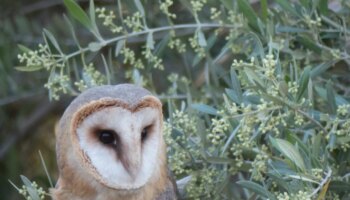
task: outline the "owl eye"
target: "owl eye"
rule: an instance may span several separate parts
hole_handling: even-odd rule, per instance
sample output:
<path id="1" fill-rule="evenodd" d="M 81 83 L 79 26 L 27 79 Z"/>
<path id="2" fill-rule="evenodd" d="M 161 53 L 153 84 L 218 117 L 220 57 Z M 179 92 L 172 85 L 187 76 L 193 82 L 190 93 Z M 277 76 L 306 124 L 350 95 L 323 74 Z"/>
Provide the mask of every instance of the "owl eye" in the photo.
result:
<path id="1" fill-rule="evenodd" d="M 102 130 L 100 131 L 99 132 L 99 140 L 104 144 L 111 144 L 115 143 L 116 140 L 114 132 L 109 130 Z"/>
<path id="2" fill-rule="evenodd" d="M 142 130 L 141 135 L 141 140 L 142 142 L 147 138 L 149 130 L 151 127 L 151 125 L 146 127 Z"/>

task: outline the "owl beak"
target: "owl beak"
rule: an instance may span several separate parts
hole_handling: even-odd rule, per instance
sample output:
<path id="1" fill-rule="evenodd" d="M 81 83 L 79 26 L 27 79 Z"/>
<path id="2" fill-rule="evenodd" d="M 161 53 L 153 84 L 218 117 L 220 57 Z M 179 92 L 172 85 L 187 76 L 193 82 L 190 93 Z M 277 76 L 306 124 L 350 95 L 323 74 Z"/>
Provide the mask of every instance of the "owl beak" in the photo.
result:
<path id="1" fill-rule="evenodd" d="M 133 179 L 135 179 L 139 171 L 139 170 L 141 163 L 141 149 L 139 145 L 131 144 L 124 148 L 124 150 L 125 150 L 123 154 L 122 163 L 124 167 L 129 174 L 132 178 Z"/>

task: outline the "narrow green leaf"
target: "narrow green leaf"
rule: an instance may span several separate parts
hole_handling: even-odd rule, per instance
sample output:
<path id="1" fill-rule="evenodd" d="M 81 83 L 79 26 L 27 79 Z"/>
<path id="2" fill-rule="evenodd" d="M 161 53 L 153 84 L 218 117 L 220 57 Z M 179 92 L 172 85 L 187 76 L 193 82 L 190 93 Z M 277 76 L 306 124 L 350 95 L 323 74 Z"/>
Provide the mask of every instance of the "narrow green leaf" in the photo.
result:
<path id="1" fill-rule="evenodd" d="M 51 188 L 55 187 L 54 186 L 52 182 L 51 178 L 47 169 L 44 159 L 40 150 L 39 149 L 39 154 L 42 165 L 44 169 L 45 173 L 47 177 Z"/>
<path id="2" fill-rule="evenodd" d="M 92 24 L 89 18 L 82 8 L 73 0 L 64 0 L 64 4 L 68 10 L 71 15 L 84 26 L 90 30 L 91 32 L 92 28 Z"/>
<path id="3" fill-rule="evenodd" d="M 133 71 L 132 80 L 133 78 L 133 83 L 138 86 L 142 86 L 143 80 L 143 78 L 139 70 L 135 68 Z"/>
<path id="4" fill-rule="evenodd" d="M 281 178 L 288 175 L 296 175 L 298 174 L 294 171 L 296 170 L 291 169 L 289 165 L 284 161 L 278 159 L 278 160 L 273 161 L 269 162 L 269 164 L 271 167 L 270 173 L 272 173 Z M 286 182 L 287 184 L 289 183 L 287 182 Z"/>
<path id="5" fill-rule="evenodd" d="M 308 87 L 307 89 L 308 93 L 307 91 L 308 96 L 308 100 L 313 103 L 314 101 L 313 85 L 313 82 L 311 78 L 308 83 Z"/>
<path id="6" fill-rule="evenodd" d="M 199 28 L 196 32 L 197 34 L 199 45 L 202 47 L 206 47 L 207 45 L 206 39 L 204 34 Z"/>
<path id="7" fill-rule="evenodd" d="M 99 51 L 102 47 L 102 44 L 98 42 L 92 42 L 90 43 L 89 43 L 88 47 L 90 51 L 95 52 Z"/>
<path id="8" fill-rule="evenodd" d="M 331 133 L 329 137 L 330 138 L 328 144 L 329 149 L 331 150 L 335 149 L 336 144 L 337 140 L 337 136 L 333 133 Z"/>
<path id="9" fill-rule="evenodd" d="M 303 72 L 298 82 L 299 86 L 298 89 L 297 98 L 297 102 L 299 102 L 303 96 L 308 86 L 308 83 L 310 79 L 310 67 L 306 67 Z"/>
<path id="10" fill-rule="evenodd" d="M 268 5 L 267 0 L 262 0 L 260 1 L 261 11 L 261 16 L 264 23 L 268 22 L 267 21 L 268 15 Z"/>
<path id="11" fill-rule="evenodd" d="M 326 85 L 326 89 L 327 97 L 328 107 L 330 111 L 330 113 L 335 114 L 337 109 L 337 107 L 335 97 L 335 93 L 330 81 L 328 81 Z"/>
<path id="12" fill-rule="evenodd" d="M 326 89 L 316 86 L 315 85 L 315 89 L 317 93 L 322 99 L 327 100 L 327 94 Z M 349 103 L 346 99 L 339 95 L 335 94 L 335 97 L 336 105 L 340 105 L 349 104 Z"/>
<path id="13" fill-rule="evenodd" d="M 268 27 L 268 25 L 267 23 L 265 27 L 265 25 L 261 19 L 259 18 L 257 18 L 257 24 L 259 29 L 258 29 L 259 31 L 258 32 L 262 34 L 265 37 L 267 37 L 267 33 L 271 33 L 271 35 L 269 36 L 273 37 L 274 31 L 266 30 L 269 28 L 271 28 L 271 26 Z M 268 32 L 269 31 L 271 32 Z"/>
<path id="14" fill-rule="evenodd" d="M 164 51 L 168 46 L 168 44 L 171 37 L 170 35 L 172 34 L 168 33 L 167 35 L 162 38 L 160 42 L 159 41 L 155 47 L 155 49 L 154 54 L 161 57 L 164 53 L 167 53 Z"/>
<path id="15" fill-rule="evenodd" d="M 235 160 L 233 159 L 222 157 L 206 157 L 205 160 L 210 163 L 217 164 L 230 164 L 235 162 Z"/>
<path id="16" fill-rule="evenodd" d="M 253 39 L 254 43 L 254 51 L 253 51 L 255 54 L 256 55 L 261 57 L 261 59 L 265 57 L 264 47 L 262 42 L 257 34 L 253 32 L 249 32 L 251 33 L 247 34 L 247 39 L 249 36 L 249 39 Z M 253 53 L 251 54 L 255 55 Z"/>
<path id="17" fill-rule="evenodd" d="M 350 142 L 350 136 L 340 137 L 339 135 L 337 138 L 337 144 L 343 145 L 346 144 Z"/>
<path id="18" fill-rule="evenodd" d="M 265 99 L 267 99 L 274 102 L 276 104 L 283 106 L 290 107 L 290 105 L 288 104 L 289 103 L 284 100 L 286 99 L 279 98 L 271 95 L 265 94 L 260 95 Z"/>
<path id="19" fill-rule="evenodd" d="M 258 84 L 262 87 L 264 84 L 263 82 L 258 75 L 254 71 L 247 67 L 245 69 L 244 67 L 244 72 L 245 72 L 248 79 L 252 84 Z"/>
<path id="20" fill-rule="evenodd" d="M 141 2 L 139 1 L 141 0 L 134 0 L 134 2 L 138 10 L 142 16 L 145 16 L 145 13 L 144 8 Z"/>
<path id="21" fill-rule="evenodd" d="M 284 96 L 288 96 L 288 86 L 286 82 L 284 81 L 280 81 L 279 83 L 279 87 L 278 88 L 280 93 L 284 95 Z"/>
<path id="22" fill-rule="evenodd" d="M 322 134 L 318 134 L 314 137 L 312 137 L 312 153 L 314 158 L 318 158 L 320 155 L 321 150 L 322 152 L 321 144 L 323 136 Z"/>
<path id="23" fill-rule="evenodd" d="M 96 15 L 95 9 L 94 0 L 90 0 L 89 5 L 89 16 L 91 20 L 93 26 L 96 27 L 97 27 L 96 23 L 96 19 L 95 15 Z"/>
<path id="24" fill-rule="evenodd" d="M 232 44 L 232 41 L 228 41 L 222 48 L 220 52 L 215 58 L 213 62 L 216 63 L 220 61 L 220 59 L 224 58 L 230 51 L 231 53 L 231 49 L 230 48 Z"/>
<path id="25" fill-rule="evenodd" d="M 237 133 L 241 126 L 241 123 L 239 123 L 235 128 L 230 134 L 230 135 L 227 140 L 223 148 L 221 155 L 223 156 L 226 151 L 229 147 L 232 141 L 235 137 Z"/>
<path id="26" fill-rule="evenodd" d="M 98 28 L 97 24 L 96 23 L 96 16 L 95 16 L 96 14 L 95 9 L 94 0 L 90 0 L 89 7 L 89 16 L 91 20 L 91 29 L 90 31 L 95 35 L 96 39 L 97 37 L 100 41 L 103 40 Z"/>
<path id="27" fill-rule="evenodd" d="M 62 54 L 63 54 L 57 41 L 50 31 L 49 31 L 46 29 L 44 29 L 44 33 L 48 38 L 49 40 L 56 49 L 56 50 Z"/>
<path id="28" fill-rule="evenodd" d="M 147 48 L 154 50 L 152 49 L 154 49 L 154 45 L 153 32 L 152 31 L 148 33 L 147 38 L 146 44 Z"/>
<path id="29" fill-rule="evenodd" d="M 289 141 L 290 143 L 295 144 L 297 145 L 299 152 L 303 153 L 303 155 L 307 154 L 308 155 L 310 154 L 310 150 L 306 144 L 294 133 L 288 131 L 287 136 L 285 139 Z"/>
<path id="30" fill-rule="evenodd" d="M 277 27 L 276 25 L 276 32 L 279 33 L 299 33 L 308 32 L 308 30 L 306 29 L 301 28 L 297 27 L 287 26 L 278 25 Z"/>
<path id="31" fill-rule="evenodd" d="M 193 67 L 197 65 L 202 59 L 203 58 L 197 55 L 199 54 L 196 54 L 196 55 L 192 62 L 191 66 Z"/>
<path id="32" fill-rule="evenodd" d="M 318 2 L 318 6 L 319 10 L 322 15 L 328 16 L 328 0 L 319 0 Z"/>
<path id="33" fill-rule="evenodd" d="M 248 189 L 249 190 L 254 192 L 262 197 L 269 198 L 271 200 L 275 200 L 276 198 L 270 192 L 260 185 L 254 182 L 250 181 L 238 181 L 237 184 L 243 187 Z"/>
<path id="34" fill-rule="evenodd" d="M 105 58 L 103 54 L 101 54 L 102 59 L 106 74 L 107 82 L 108 85 L 112 84 L 111 83 L 111 74 L 109 68 L 109 67 Z"/>
<path id="35" fill-rule="evenodd" d="M 320 75 L 326 71 L 337 62 L 333 60 L 332 60 L 330 61 L 329 61 L 322 63 L 318 65 L 312 69 L 310 75 L 311 77 L 315 77 Z"/>
<path id="36" fill-rule="evenodd" d="M 56 76 L 55 68 L 51 68 L 50 73 L 48 80 L 48 82 L 52 81 L 57 75 Z M 48 90 L 49 100 L 52 101 L 53 99 L 53 92 L 50 88 L 50 90 Z"/>
<path id="37" fill-rule="evenodd" d="M 294 7 L 291 6 L 293 5 L 290 1 L 284 0 L 275 0 L 275 2 L 279 4 L 283 9 L 291 13 L 296 16 L 300 17 L 299 13 L 298 13 Z"/>
<path id="38" fill-rule="evenodd" d="M 236 91 L 236 90 L 226 88 L 225 91 L 229 98 L 236 103 L 240 104 L 242 102 L 242 98 L 238 97 L 239 96 Z"/>
<path id="39" fill-rule="evenodd" d="M 201 112 L 213 115 L 218 115 L 218 113 L 216 109 L 210 106 L 203 104 L 192 104 L 191 106 L 192 108 L 197 110 Z"/>
<path id="40" fill-rule="evenodd" d="M 245 0 L 237 0 L 238 7 L 239 9 L 247 19 L 249 23 L 256 31 L 259 30 L 258 24 L 257 23 L 258 15 L 257 17 L 256 13 L 249 3 L 249 1 Z"/>
<path id="41" fill-rule="evenodd" d="M 220 0 L 220 3 L 221 1 L 223 5 L 229 10 L 231 10 L 233 7 L 233 1 L 229 0 Z"/>
<path id="42" fill-rule="evenodd" d="M 285 156 L 295 164 L 300 170 L 304 172 L 306 171 L 306 167 L 305 166 L 304 161 L 297 148 L 296 148 L 289 142 L 285 140 L 276 138 L 277 139 L 270 137 L 271 144 Z"/>
<path id="43" fill-rule="evenodd" d="M 321 54 L 322 50 L 313 40 L 306 36 L 297 36 L 296 39 L 298 41 L 304 46 L 309 49 L 313 51 L 318 54 Z"/>
<path id="44" fill-rule="evenodd" d="M 39 195 L 37 191 L 32 185 L 31 181 L 27 178 L 25 176 L 21 175 L 20 177 L 22 181 L 26 187 L 30 197 L 32 198 L 30 199 L 36 200 L 40 200 L 40 199 Z"/>
<path id="45" fill-rule="evenodd" d="M 239 102 L 243 101 L 242 100 L 242 90 L 240 84 L 240 80 L 239 82 L 238 77 L 235 71 L 235 69 L 231 68 L 230 73 L 232 87 L 235 92 L 236 92 L 238 99 Z"/>
<path id="46" fill-rule="evenodd" d="M 18 44 L 18 48 L 19 48 L 21 52 L 26 53 L 32 51 L 32 50 L 25 46 L 24 45 Z"/>
<path id="47" fill-rule="evenodd" d="M 117 82 L 116 81 L 116 76 L 114 76 L 116 73 L 113 66 L 114 66 L 113 63 L 112 58 L 113 60 L 112 56 L 112 52 L 113 52 L 112 48 L 109 48 L 108 50 L 107 65 L 110 68 L 108 68 L 110 71 L 110 79 L 111 83 Z"/>
<path id="48" fill-rule="evenodd" d="M 119 54 L 121 50 L 125 45 L 125 40 L 119 40 L 116 45 L 115 52 L 115 53 L 116 58 Z"/>
<path id="49" fill-rule="evenodd" d="M 308 0 L 301 0 L 299 1 L 302 6 L 307 9 L 311 8 L 310 7 L 310 1 Z"/>
<path id="50" fill-rule="evenodd" d="M 17 69 L 15 70 L 26 72 L 30 72 L 37 71 L 43 68 L 43 66 L 19 66 L 14 68 Z"/>
<path id="51" fill-rule="evenodd" d="M 76 35 L 74 28 L 72 24 L 66 15 L 63 15 L 64 18 L 69 27 L 70 30 L 73 37 L 74 42 L 75 42 L 79 49 L 81 49 L 81 47 L 77 38 Z"/>

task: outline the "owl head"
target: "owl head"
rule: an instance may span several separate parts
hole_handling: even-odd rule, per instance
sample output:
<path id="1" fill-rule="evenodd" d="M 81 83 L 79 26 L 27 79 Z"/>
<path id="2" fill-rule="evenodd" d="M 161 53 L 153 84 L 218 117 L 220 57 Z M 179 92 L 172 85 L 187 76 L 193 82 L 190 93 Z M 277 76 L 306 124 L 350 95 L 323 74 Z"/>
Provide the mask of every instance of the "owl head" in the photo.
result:
<path id="1" fill-rule="evenodd" d="M 160 101 L 148 91 L 142 88 L 129 84 L 122 84 L 114 86 L 103 86 L 97 87 L 87 90 L 73 100 L 62 117 L 57 132 L 57 158 L 60 171 L 60 176 L 73 177 L 78 177 L 72 173 L 78 173 L 80 178 L 86 181 L 95 181 L 109 188 L 118 189 L 138 189 L 145 185 L 158 169 L 162 167 L 165 155 L 165 146 L 162 134 L 162 106 Z"/>

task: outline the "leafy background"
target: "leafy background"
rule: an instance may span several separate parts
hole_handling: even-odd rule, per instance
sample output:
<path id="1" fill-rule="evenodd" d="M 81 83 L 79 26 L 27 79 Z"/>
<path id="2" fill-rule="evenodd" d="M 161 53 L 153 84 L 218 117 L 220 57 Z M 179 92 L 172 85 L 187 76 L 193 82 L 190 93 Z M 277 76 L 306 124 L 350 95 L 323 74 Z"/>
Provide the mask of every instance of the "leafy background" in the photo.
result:
<path id="1" fill-rule="evenodd" d="M 190 199 L 349 199 L 349 161 L 350 135 L 348 75 L 349 71 L 349 1 L 336 0 L 291 1 L 281 0 L 268 1 L 222 0 L 107 1 L 64 1 L 4 1 L 1 8 L 0 57 L 1 80 L 0 101 L 0 169 L 0 199 L 19 199 L 21 194 L 8 182 L 9 178 L 16 186 L 27 185 L 21 191 L 26 198 L 38 199 L 44 194 L 40 187 L 46 191 L 50 184 L 41 161 L 45 160 L 48 173 L 53 180 L 57 180 L 57 171 L 55 162 L 53 130 L 56 122 L 71 99 L 85 89 L 96 85 L 129 82 L 143 86 L 157 94 L 164 104 L 165 124 L 164 132 L 168 146 L 168 157 L 169 165 L 178 181 L 181 198 Z M 31 183 L 26 177 L 39 184 Z"/>

